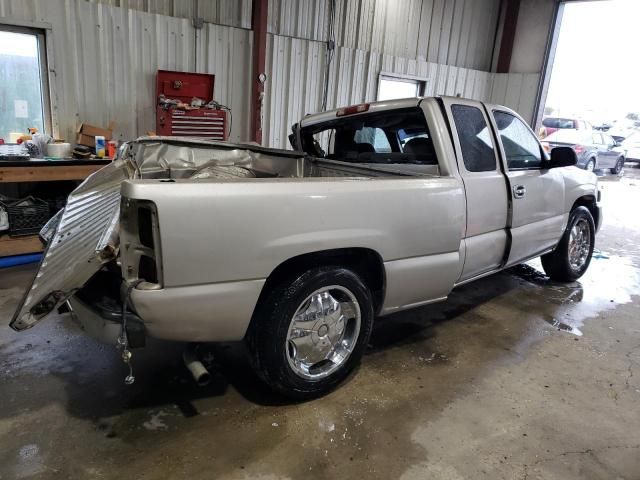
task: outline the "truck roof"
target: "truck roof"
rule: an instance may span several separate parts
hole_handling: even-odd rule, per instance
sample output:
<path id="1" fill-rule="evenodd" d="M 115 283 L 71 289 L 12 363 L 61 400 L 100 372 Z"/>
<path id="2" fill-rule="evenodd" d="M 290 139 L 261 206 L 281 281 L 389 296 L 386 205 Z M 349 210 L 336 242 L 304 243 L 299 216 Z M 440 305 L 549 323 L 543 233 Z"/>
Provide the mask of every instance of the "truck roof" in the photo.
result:
<path id="1" fill-rule="evenodd" d="M 368 109 L 364 113 L 371 113 L 379 111 L 389 110 L 403 108 L 409 108 L 418 106 L 421 100 L 427 97 L 413 97 L 411 98 L 399 99 L 371 102 L 367 102 L 359 105 L 368 105 Z M 355 105 L 347 106 L 319 113 L 306 115 L 300 122 L 300 127 L 304 127 L 318 123 L 321 123 L 335 119 L 339 110 L 352 107 L 357 107 L 358 104 Z"/>
<path id="2" fill-rule="evenodd" d="M 429 98 L 455 99 L 481 103 L 480 101 L 461 97 L 441 96 L 432 96 L 430 97 L 416 97 L 370 102 L 337 108 L 324 112 L 313 114 L 308 114 L 300 121 L 299 126 L 302 128 L 319 123 L 321 123 L 335 119 L 338 115 L 339 111 L 360 106 L 367 106 L 367 110 L 360 112 L 353 112 L 348 116 L 404 108 L 409 108 L 418 106 L 422 100 Z M 511 110 L 498 105 L 491 105 L 491 107 L 497 107 L 511 112 Z"/>

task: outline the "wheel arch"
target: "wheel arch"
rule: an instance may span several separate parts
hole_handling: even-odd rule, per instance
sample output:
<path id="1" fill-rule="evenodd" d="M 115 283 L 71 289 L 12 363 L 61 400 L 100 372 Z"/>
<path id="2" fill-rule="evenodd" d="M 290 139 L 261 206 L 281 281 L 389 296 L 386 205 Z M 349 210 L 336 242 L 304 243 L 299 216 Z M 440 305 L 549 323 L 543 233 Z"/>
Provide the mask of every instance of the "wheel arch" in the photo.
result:
<path id="1" fill-rule="evenodd" d="M 302 273 L 312 268 L 330 265 L 349 268 L 359 275 L 370 290 L 374 301 L 374 311 L 377 315 L 380 310 L 384 300 L 386 285 L 386 276 L 384 263 L 380 254 L 372 249 L 359 247 L 322 250 L 303 254 L 289 258 L 277 266 L 268 277 L 261 291 L 255 308 L 257 308 L 274 285 L 291 276 Z"/>
<path id="2" fill-rule="evenodd" d="M 584 195 L 575 200 L 572 206 L 570 211 L 572 211 L 579 206 L 583 206 L 587 208 L 591 214 L 593 218 L 597 230 L 600 220 L 600 212 L 597 206 L 597 201 L 595 195 Z"/>

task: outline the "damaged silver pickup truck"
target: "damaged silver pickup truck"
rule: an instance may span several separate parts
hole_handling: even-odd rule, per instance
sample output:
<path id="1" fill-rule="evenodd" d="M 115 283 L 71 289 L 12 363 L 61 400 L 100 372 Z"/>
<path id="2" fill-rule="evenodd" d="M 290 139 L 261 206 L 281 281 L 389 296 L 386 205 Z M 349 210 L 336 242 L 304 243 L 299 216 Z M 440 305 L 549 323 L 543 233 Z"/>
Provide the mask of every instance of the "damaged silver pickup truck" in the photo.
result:
<path id="1" fill-rule="evenodd" d="M 572 281 L 583 275 L 589 264 L 602 214 L 595 174 L 574 168 L 576 156 L 570 148 L 557 148 L 547 155 L 526 123 L 510 109 L 457 98 L 438 97 L 409 99 L 359 105 L 308 116 L 292 127 L 292 151 L 179 138 L 146 137 L 124 145 L 113 163 L 92 175 L 70 195 L 66 206 L 40 234 L 49 242 L 36 276 L 10 323 L 16 331 L 29 328 L 67 302 L 86 331 L 109 342 L 121 342 L 127 360 L 131 348 L 141 346 L 147 336 L 185 342 L 245 341 L 256 372 L 275 390 L 293 397 L 313 397 L 329 391 L 349 374 L 365 350 L 375 317 L 446 299 L 454 287 L 541 255 L 546 274 L 559 281 Z"/>

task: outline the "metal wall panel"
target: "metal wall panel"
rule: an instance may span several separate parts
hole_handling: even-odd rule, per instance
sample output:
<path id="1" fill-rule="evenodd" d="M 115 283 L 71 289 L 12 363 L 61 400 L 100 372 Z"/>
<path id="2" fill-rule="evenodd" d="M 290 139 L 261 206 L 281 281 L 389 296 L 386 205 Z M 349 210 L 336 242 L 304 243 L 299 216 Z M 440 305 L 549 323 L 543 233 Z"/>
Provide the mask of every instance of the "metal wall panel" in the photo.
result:
<path id="1" fill-rule="evenodd" d="M 323 86 L 323 74 L 325 62 L 324 45 L 320 43 L 287 37 L 268 35 L 267 50 L 267 81 L 265 87 L 264 122 L 263 134 L 266 145 L 288 148 L 288 135 L 292 124 L 296 122 L 306 114 L 320 111 Z"/>
<path id="2" fill-rule="evenodd" d="M 491 74 L 493 78 L 490 100 L 493 103 L 506 106 L 516 111 L 528 122 L 533 125 L 535 111 L 535 104 L 540 78 L 540 74 L 535 73 L 531 74 L 509 73 L 511 74 Z"/>
<path id="3" fill-rule="evenodd" d="M 480 71 L 428 62 L 423 59 L 407 58 L 339 46 L 336 50 L 330 69 L 327 109 L 376 100 L 379 74 L 384 73 L 416 76 L 427 80 L 425 95 L 459 95 L 489 102 L 491 97 L 493 74 Z M 269 34 L 268 38 L 267 61 L 267 75 L 265 111 L 266 127 L 264 131 L 264 143 L 272 147 L 289 148 L 288 137 L 291 126 L 306 114 L 320 111 L 326 60 L 324 43 Z"/>
<path id="4" fill-rule="evenodd" d="M 152 13 L 169 16 L 192 19 L 194 11 L 195 0 L 83 0 L 95 3 L 100 3 L 116 7 L 120 7 L 128 9 L 132 9 L 148 13 Z"/>
<path id="5" fill-rule="evenodd" d="M 238 27 L 247 29 L 251 28 L 251 0 L 197 0 L 197 16 L 203 18 L 205 22 L 209 22 L 224 25 Z M 187 3 L 193 0 L 182 0 L 182 2 Z"/>
<path id="6" fill-rule="evenodd" d="M 168 16 L 191 19 L 195 16 L 202 17 L 204 21 L 223 25 L 247 28 L 251 28 L 251 0 L 87 0 L 94 3 L 101 3 L 119 7 L 131 9 Z"/>
<path id="7" fill-rule="evenodd" d="M 49 32 L 52 97 L 58 135 L 73 140 L 76 125 L 81 122 L 103 125 L 116 120 L 116 137 L 130 139 L 155 128 L 155 73 L 157 69 L 187 70 L 216 74 L 215 99 L 231 107 L 234 115 L 231 141 L 249 139 L 252 31 L 207 23 L 202 30 L 194 30 L 189 20 L 79 0 L 0 0 L 0 15 L 14 21 L 43 22 L 53 26 Z M 380 72 L 412 75 L 427 79 L 425 95 L 457 95 L 504 104 L 518 110 L 528 121 L 532 115 L 539 74 L 494 74 L 461 66 L 473 60 L 479 64 L 488 63 L 491 50 L 474 46 L 474 40 L 483 27 L 473 19 L 495 3 L 488 0 L 455 0 L 453 7 L 441 0 L 407 0 L 406 10 L 379 0 L 337 0 L 338 9 L 345 16 L 336 19 L 337 33 L 354 46 L 337 46 L 330 72 L 327 108 L 376 100 Z M 328 0 L 308 0 L 303 10 L 295 0 L 271 0 L 269 15 L 270 28 L 284 30 L 288 36 L 268 34 L 267 73 L 263 125 L 265 145 L 287 148 L 290 126 L 306 114 L 320 111 L 324 81 L 326 44 L 293 36 L 321 36 L 326 30 Z M 247 0 L 243 0 L 234 7 L 223 7 L 224 2 L 210 2 L 206 8 L 226 18 L 248 19 Z M 400 14 L 419 6 L 422 14 L 406 19 Z M 152 2 L 128 0 L 127 7 L 148 7 Z M 405 31 L 406 35 L 388 35 L 390 26 Z M 409 54 L 403 55 L 389 53 L 386 47 Z M 430 53 L 437 60 L 446 60 L 446 64 L 428 60 Z M 442 25 L 450 26 L 449 32 L 443 32 Z M 358 34 L 362 27 L 368 35 Z M 303 15 L 315 11 L 316 16 Z"/>
<path id="8" fill-rule="evenodd" d="M 250 100 L 251 96 L 250 86 L 252 65 L 251 55 L 253 32 L 248 30 L 206 23 L 202 30 L 197 31 L 196 52 L 196 71 L 202 73 L 215 73 L 214 99 L 232 109 L 232 120 L 230 141 L 240 141 L 249 139 Z"/>
<path id="9" fill-rule="evenodd" d="M 500 0 L 336 0 L 335 26 L 336 44 L 341 47 L 372 51 L 408 58 L 416 58 L 432 62 L 482 70 L 489 70 L 498 15 Z M 329 27 L 328 23 L 330 0 L 269 0 L 268 31 L 276 35 L 289 36 L 318 41 L 327 41 Z"/>

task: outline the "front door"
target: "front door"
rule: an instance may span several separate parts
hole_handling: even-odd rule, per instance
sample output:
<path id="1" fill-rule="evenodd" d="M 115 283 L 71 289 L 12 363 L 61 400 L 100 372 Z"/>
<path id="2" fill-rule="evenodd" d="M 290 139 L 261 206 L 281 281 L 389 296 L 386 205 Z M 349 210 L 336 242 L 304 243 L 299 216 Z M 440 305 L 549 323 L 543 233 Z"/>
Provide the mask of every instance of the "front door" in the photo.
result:
<path id="1" fill-rule="evenodd" d="M 609 160 L 607 156 L 607 150 L 602 137 L 602 134 L 598 132 L 592 132 L 593 147 L 597 150 L 597 157 L 596 168 L 599 169 L 605 168 L 609 168 Z"/>
<path id="2" fill-rule="evenodd" d="M 606 166 L 609 168 L 614 168 L 618 160 L 620 153 L 616 149 L 616 143 L 614 139 L 609 134 L 603 133 L 602 135 L 604 147 L 604 154 L 606 158 Z"/>
<path id="3" fill-rule="evenodd" d="M 507 265 L 512 265 L 533 257 L 555 246 L 562 234 L 563 227 L 566 220 L 564 194 L 565 190 L 563 176 L 559 169 L 543 169 L 543 151 L 537 138 L 523 120 L 512 112 L 488 106 L 489 113 L 499 141 L 499 146 L 509 184 L 509 193 L 511 197 L 511 212 L 509 220 L 511 243 Z"/>
<path id="4" fill-rule="evenodd" d="M 507 245 L 507 236 L 508 201 L 506 180 L 501 170 L 494 140 L 489 128 L 488 120 L 481 103 L 454 98 L 444 98 L 443 102 L 452 126 L 458 167 L 466 192 L 466 231 L 461 247 L 464 259 L 464 263 L 458 283 L 497 269 L 504 264 Z"/>

